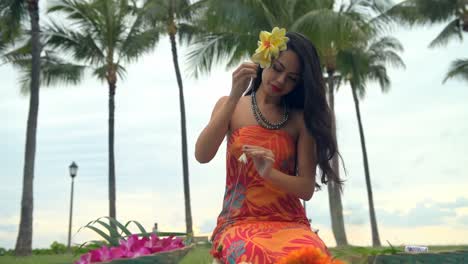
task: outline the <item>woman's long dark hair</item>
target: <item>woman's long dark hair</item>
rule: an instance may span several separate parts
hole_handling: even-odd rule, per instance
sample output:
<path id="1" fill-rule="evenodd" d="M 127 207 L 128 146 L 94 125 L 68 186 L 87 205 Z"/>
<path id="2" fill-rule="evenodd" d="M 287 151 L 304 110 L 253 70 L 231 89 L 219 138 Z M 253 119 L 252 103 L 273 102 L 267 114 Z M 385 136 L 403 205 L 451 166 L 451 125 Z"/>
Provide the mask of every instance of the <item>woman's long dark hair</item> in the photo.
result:
<path id="1" fill-rule="evenodd" d="M 289 108 L 302 110 L 305 124 L 309 132 L 314 138 L 316 143 L 318 163 L 321 173 L 321 183 L 325 184 L 330 180 L 341 186 L 342 182 L 337 173 L 333 171 L 330 165 L 330 161 L 335 155 L 339 155 L 336 140 L 332 132 L 332 114 L 326 99 L 325 85 L 322 74 L 322 69 L 316 49 L 309 39 L 301 34 L 293 32 L 289 32 L 285 35 L 289 38 L 287 45 L 288 50 L 294 51 L 298 56 L 300 60 L 302 72 L 299 82 L 293 90 L 289 94 L 285 95 L 283 99 Z M 255 92 L 261 84 L 262 74 L 263 70 L 259 67 L 256 78 L 251 88 L 245 95 L 252 94 L 252 88 Z"/>

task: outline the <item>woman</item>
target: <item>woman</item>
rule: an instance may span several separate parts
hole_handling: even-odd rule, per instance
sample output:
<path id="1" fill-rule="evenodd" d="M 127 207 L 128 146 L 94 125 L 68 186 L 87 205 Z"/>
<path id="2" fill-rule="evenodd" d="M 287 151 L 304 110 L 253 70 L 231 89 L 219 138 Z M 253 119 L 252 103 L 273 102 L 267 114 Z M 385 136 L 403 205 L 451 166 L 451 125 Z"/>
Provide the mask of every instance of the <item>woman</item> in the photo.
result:
<path id="1" fill-rule="evenodd" d="M 255 63 L 244 62 L 233 72 L 231 95 L 220 98 L 214 108 L 210 121 L 201 133 L 196 144 L 195 157 L 201 163 L 207 163 L 214 157 L 225 136 L 228 136 L 227 151 L 227 176 L 223 207 L 212 235 L 213 246 L 212 255 L 225 263 L 238 263 L 242 261 L 256 263 L 275 263 L 286 256 L 292 251 L 308 246 L 318 248 L 325 254 L 329 255 L 327 248 L 321 240 L 311 229 L 300 199 L 310 200 L 316 187 L 316 165 L 321 169 L 321 183 L 331 180 L 341 185 L 341 181 L 330 168 L 329 161 L 337 153 L 336 142 L 332 134 L 332 118 L 325 97 L 325 90 L 319 58 L 313 44 L 301 34 L 290 32 L 284 36 L 284 31 L 275 28 L 272 33 L 262 32 L 257 53 L 253 57 L 262 67 Z"/>

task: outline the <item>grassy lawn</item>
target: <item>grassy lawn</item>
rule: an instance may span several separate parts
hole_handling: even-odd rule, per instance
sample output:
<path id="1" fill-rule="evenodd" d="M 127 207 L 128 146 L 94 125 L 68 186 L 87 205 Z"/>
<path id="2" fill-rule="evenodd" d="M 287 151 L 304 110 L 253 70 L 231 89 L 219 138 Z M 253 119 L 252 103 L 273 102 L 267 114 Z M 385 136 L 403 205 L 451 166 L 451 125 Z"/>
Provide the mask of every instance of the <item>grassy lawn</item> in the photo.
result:
<path id="1" fill-rule="evenodd" d="M 0 259 L 0 264 L 68 264 L 73 263 L 75 259 L 78 259 L 78 257 L 73 257 L 73 255 L 69 254 L 66 254 L 62 255 L 37 255 L 29 257 L 21 257 L 5 256 L 1 256 Z"/>
<path id="2" fill-rule="evenodd" d="M 212 262 L 212 258 L 210 254 L 209 253 L 211 244 L 208 244 L 204 245 L 200 245 L 195 248 L 188 253 L 182 260 L 179 264 L 211 264 Z"/>
<path id="3" fill-rule="evenodd" d="M 0 264 L 69 264 L 74 262 L 79 256 L 74 257 L 73 255 L 66 254 L 64 255 L 37 255 L 29 257 L 20 257 L 4 256 L 0 257 Z M 366 252 L 377 250 L 389 249 L 386 247 L 378 248 L 362 247 L 348 247 L 344 248 L 330 248 L 333 255 L 343 256 L 342 259 L 350 261 L 352 263 L 358 263 L 365 259 Z M 179 264 L 211 264 L 212 260 L 211 256 L 209 255 L 210 245 L 199 245 L 190 251 L 182 260 Z M 428 246 L 431 253 L 439 252 L 446 252 L 453 251 L 468 250 L 468 245 L 459 245 L 457 246 Z M 395 247 L 402 252 L 403 247 Z"/>
<path id="4" fill-rule="evenodd" d="M 68 264 L 72 263 L 80 257 L 69 254 L 64 255 L 37 255 L 29 257 L 0 256 L 0 264 Z M 211 264 L 212 260 L 211 256 L 209 255 L 210 245 L 200 245 L 190 251 L 182 260 L 179 264 Z"/>

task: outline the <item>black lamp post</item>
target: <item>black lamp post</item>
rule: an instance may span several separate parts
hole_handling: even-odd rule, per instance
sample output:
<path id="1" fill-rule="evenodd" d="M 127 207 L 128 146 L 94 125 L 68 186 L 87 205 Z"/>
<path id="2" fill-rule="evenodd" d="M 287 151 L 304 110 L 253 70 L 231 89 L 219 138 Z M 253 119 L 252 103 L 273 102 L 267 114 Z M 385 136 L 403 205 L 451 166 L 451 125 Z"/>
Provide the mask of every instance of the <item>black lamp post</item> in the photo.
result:
<path id="1" fill-rule="evenodd" d="M 68 251 L 70 251 L 71 241 L 71 234 L 72 220 L 73 202 L 74 182 L 74 178 L 76 177 L 78 169 L 78 167 L 75 162 L 71 162 L 73 163 L 69 166 L 69 171 L 71 179 L 72 179 L 71 186 L 71 191 L 70 206 L 69 223 L 68 238 L 68 242 L 67 247 Z"/>

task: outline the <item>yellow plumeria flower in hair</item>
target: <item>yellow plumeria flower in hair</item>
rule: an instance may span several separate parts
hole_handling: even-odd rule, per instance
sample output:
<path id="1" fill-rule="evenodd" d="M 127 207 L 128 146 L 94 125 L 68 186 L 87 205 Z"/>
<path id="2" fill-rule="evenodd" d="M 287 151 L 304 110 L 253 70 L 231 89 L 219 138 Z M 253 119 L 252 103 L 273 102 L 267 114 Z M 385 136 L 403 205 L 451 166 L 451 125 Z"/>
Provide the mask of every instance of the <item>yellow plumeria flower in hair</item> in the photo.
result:
<path id="1" fill-rule="evenodd" d="M 259 63 L 262 68 L 265 68 L 270 66 L 273 59 L 276 59 L 279 55 L 280 51 L 287 50 L 287 43 L 289 38 L 285 36 L 286 30 L 283 28 L 274 27 L 271 33 L 266 31 L 261 31 L 259 36 L 260 40 L 258 42 L 258 47 L 255 52 L 255 53 L 252 57 L 252 62 Z"/>

